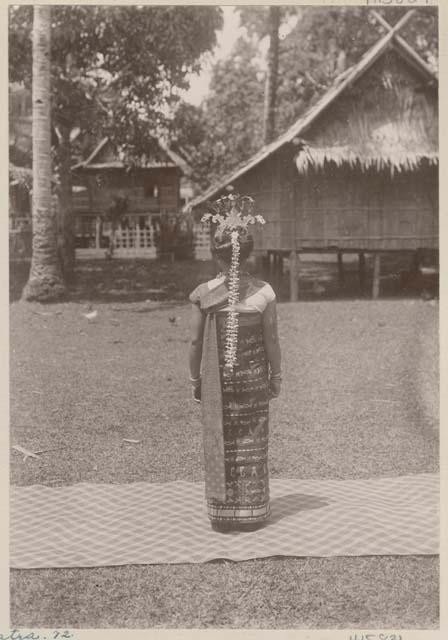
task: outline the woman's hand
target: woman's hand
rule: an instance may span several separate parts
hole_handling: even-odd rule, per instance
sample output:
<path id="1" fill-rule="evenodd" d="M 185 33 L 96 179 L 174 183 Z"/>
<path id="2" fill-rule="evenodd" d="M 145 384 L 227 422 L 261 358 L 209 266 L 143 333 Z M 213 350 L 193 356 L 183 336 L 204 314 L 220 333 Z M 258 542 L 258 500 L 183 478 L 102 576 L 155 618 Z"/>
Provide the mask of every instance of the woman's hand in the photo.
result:
<path id="1" fill-rule="evenodd" d="M 201 401 L 201 379 L 200 377 L 196 379 L 190 378 L 190 380 L 192 387 L 192 397 L 194 401 L 200 403 Z"/>
<path id="2" fill-rule="evenodd" d="M 264 344 L 269 365 L 270 370 L 269 383 L 269 394 L 271 398 L 276 398 L 280 394 L 281 388 L 281 357 L 278 334 L 277 327 L 277 317 L 275 300 L 271 300 L 267 305 L 263 315 L 263 330 Z"/>
<path id="3" fill-rule="evenodd" d="M 280 395 L 281 389 L 281 379 L 279 378 L 271 378 L 269 381 L 269 389 L 270 397 L 272 398 L 276 398 Z"/>
<path id="4" fill-rule="evenodd" d="M 205 321 L 205 317 L 197 305 L 193 303 L 192 307 L 191 330 L 191 340 L 189 354 L 189 360 L 190 382 L 192 386 L 192 394 L 193 398 L 196 402 L 200 402 L 201 394 L 201 388 L 200 367 L 202 355 L 202 347 L 203 333 Z"/>

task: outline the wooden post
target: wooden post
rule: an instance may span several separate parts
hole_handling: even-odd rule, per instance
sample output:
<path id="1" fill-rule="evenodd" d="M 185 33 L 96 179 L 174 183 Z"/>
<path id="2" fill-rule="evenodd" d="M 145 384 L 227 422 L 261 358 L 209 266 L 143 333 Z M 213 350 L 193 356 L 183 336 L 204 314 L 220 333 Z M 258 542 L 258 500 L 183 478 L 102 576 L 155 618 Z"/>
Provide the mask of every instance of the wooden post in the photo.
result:
<path id="1" fill-rule="evenodd" d="M 262 254 L 257 252 L 255 255 L 255 267 L 256 273 L 262 276 L 263 272 L 263 256 Z"/>
<path id="2" fill-rule="evenodd" d="M 274 251 L 274 263 L 273 265 L 274 269 L 274 273 L 273 273 L 275 285 L 277 287 L 279 287 L 281 282 L 281 258 L 280 254 L 276 251 L 275 253 Z"/>
<path id="3" fill-rule="evenodd" d="M 337 255 L 338 269 L 338 276 L 339 286 L 341 289 L 345 282 L 345 277 L 343 259 L 343 253 L 342 251 L 338 251 Z"/>
<path id="4" fill-rule="evenodd" d="M 276 257 L 276 252 L 272 250 L 271 255 L 271 263 L 270 261 L 271 274 L 272 282 L 274 282 L 275 283 L 277 275 L 277 271 L 276 266 L 277 262 Z"/>
<path id="5" fill-rule="evenodd" d="M 276 251 L 275 256 L 275 266 L 276 276 L 279 280 L 280 279 L 282 274 L 282 257 L 280 253 Z"/>
<path id="6" fill-rule="evenodd" d="M 381 256 L 378 252 L 374 256 L 373 282 L 372 289 L 372 295 L 373 299 L 377 299 L 379 295 L 380 289 L 381 264 Z"/>
<path id="7" fill-rule="evenodd" d="M 100 216 L 96 216 L 95 223 L 95 249 L 100 249 L 101 247 L 100 243 L 101 227 L 101 220 Z"/>
<path id="8" fill-rule="evenodd" d="M 300 259 L 297 250 L 297 218 L 298 200 L 299 196 L 297 184 L 297 173 L 294 166 L 293 175 L 293 222 L 291 231 L 292 233 L 292 250 L 289 257 L 290 277 L 290 301 L 294 302 L 298 301 L 299 279 L 299 261 Z"/>
<path id="9" fill-rule="evenodd" d="M 290 267 L 290 301 L 295 303 L 298 299 L 299 273 L 299 257 L 296 249 L 291 251 L 289 259 Z"/>
<path id="10" fill-rule="evenodd" d="M 411 273 L 413 276 L 417 276 L 419 272 L 420 266 L 421 257 L 420 252 L 417 248 L 413 253 L 412 255 L 411 266 Z"/>
<path id="11" fill-rule="evenodd" d="M 262 278 L 266 280 L 269 276 L 269 253 L 268 253 L 262 256 Z"/>
<path id="12" fill-rule="evenodd" d="M 283 256 L 284 255 L 280 254 L 278 256 L 278 265 L 279 277 L 281 278 L 283 276 L 284 266 Z"/>
<path id="13" fill-rule="evenodd" d="M 360 252 L 358 255 L 358 264 L 359 278 L 359 282 L 361 294 L 364 294 L 365 288 L 365 277 L 366 273 L 365 266 L 365 256 L 364 252 Z"/>

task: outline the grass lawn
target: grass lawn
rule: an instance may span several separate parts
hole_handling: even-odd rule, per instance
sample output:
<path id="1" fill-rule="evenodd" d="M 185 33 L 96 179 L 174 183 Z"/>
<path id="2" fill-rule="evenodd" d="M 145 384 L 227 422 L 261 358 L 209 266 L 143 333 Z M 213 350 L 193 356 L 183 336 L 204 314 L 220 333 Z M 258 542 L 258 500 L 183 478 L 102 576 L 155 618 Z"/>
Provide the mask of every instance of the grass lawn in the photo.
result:
<path id="1" fill-rule="evenodd" d="M 59 485 L 79 482 L 198 481 L 202 479 L 200 413 L 190 398 L 187 367 L 189 309 L 182 284 L 167 294 L 142 292 L 125 303 L 127 287 L 123 285 L 123 296 L 84 295 L 81 272 L 73 301 L 49 306 L 13 302 L 11 306 L 11 443 L 37 450 L 52 449 L 34 461 L 11 451 L 11 483 Z M 350 300 L 279 303 L 279 325 L 284 357 L 284 387 L 281 398 L 271 403 L 270 469 L 272 477 L 321 478 L 355 478 L 433 472 L 438 470 L 438 350 L 437 335 L 438 303 L 414 299 Z M 121 628 L 177 627 L 182 628 L 435 628 L 438 624 L 438 557 L 384 557 L 346 558 L 272 558 L 241 562 L 217 561 L 201 565 L 135 566 L 84 569 L 11 571 L 11 624 L 16 627 Z M 199 274 L 174 266 L 187 291 L 208 276 L 206 264 Z M 90 322 L 84 317 L 89 299 L 98 316 Z M 152 289 L 163 289 L 167 282 L 161 278 Z M 141 444 L 124 443 L 123 438 L 142 440 Z"/>

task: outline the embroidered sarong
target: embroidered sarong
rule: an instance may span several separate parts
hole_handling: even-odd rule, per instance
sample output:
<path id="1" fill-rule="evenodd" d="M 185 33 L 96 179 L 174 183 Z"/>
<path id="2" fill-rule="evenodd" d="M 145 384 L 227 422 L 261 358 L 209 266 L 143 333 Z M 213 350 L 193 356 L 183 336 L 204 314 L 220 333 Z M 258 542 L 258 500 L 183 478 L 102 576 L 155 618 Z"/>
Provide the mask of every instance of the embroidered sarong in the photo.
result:
<path id="1" fill-rule="evenodd" d="M 216 522 L 255 523 L 267 518 L 269 514 L 269 487 L 267 463 L 268 441 L 268 370 L 264 348 L 261 313 L 239 313 L 237 361 L 232 373 L 224 369 L 224 353 L 227 315 L 224 309 L 228 301 L 227 285 L 223 284 L 211 290 L 201 287 L 189 298 L 198 304 L 206 315 L 202 351 L 202 384 L 201 388 L 206 496 L 210 520 Z M 253 293 L 257 288 L 252 279 L 241 283 L 240 299 Z"/>
<path id="2" fill-rule="evenodd" d="M 269 477 L 267 464 L 268 458 L 269 412 L 268 381 L 268 371 L 264 347 L 260 314 L 240 314 L 239 321 L 237 363 L 232 374 L 228 374 L 224 366 L 224 355 L 226 314 L 222 313 L 216 316 L 222 392 L 222 424 L 224 444 L 225 482 L 225 498 L 207 497 L 208 515 L 212 521 L 223 523 L 255 523 L 265 520 L 269 515 Z"/>

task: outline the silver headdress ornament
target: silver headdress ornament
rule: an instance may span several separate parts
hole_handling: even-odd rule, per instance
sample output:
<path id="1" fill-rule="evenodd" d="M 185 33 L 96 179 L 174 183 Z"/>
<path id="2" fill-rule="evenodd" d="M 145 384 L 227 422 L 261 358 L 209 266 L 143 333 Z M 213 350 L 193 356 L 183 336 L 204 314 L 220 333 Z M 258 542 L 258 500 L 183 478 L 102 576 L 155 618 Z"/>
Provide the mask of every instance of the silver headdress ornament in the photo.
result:
<path id="1" fill-rule="evenodd" d="M 217 225 L 215 233 L 222 236 L 227 232 L 230 237 L 232 250 L 230 267 L 228 276 L 229 296 L 229 307 L 226 324 L 225 367 L 232 372 L 236 361 L 238 334 L 238 314 L 236 306 L 239 301 L 239 278 L 240 256 L 240 235 L 248 232 L 249 225 L 258 223 L 262 225 L 266 223 L 262 215 L 253 215 L 254 201 L 250 196 L 241 196 L 237 194 L 230 194 L 220 198 L 210 205 L 212 212 L 205 214 L 202 218 L 202 222 L 210 222 Z"/>

